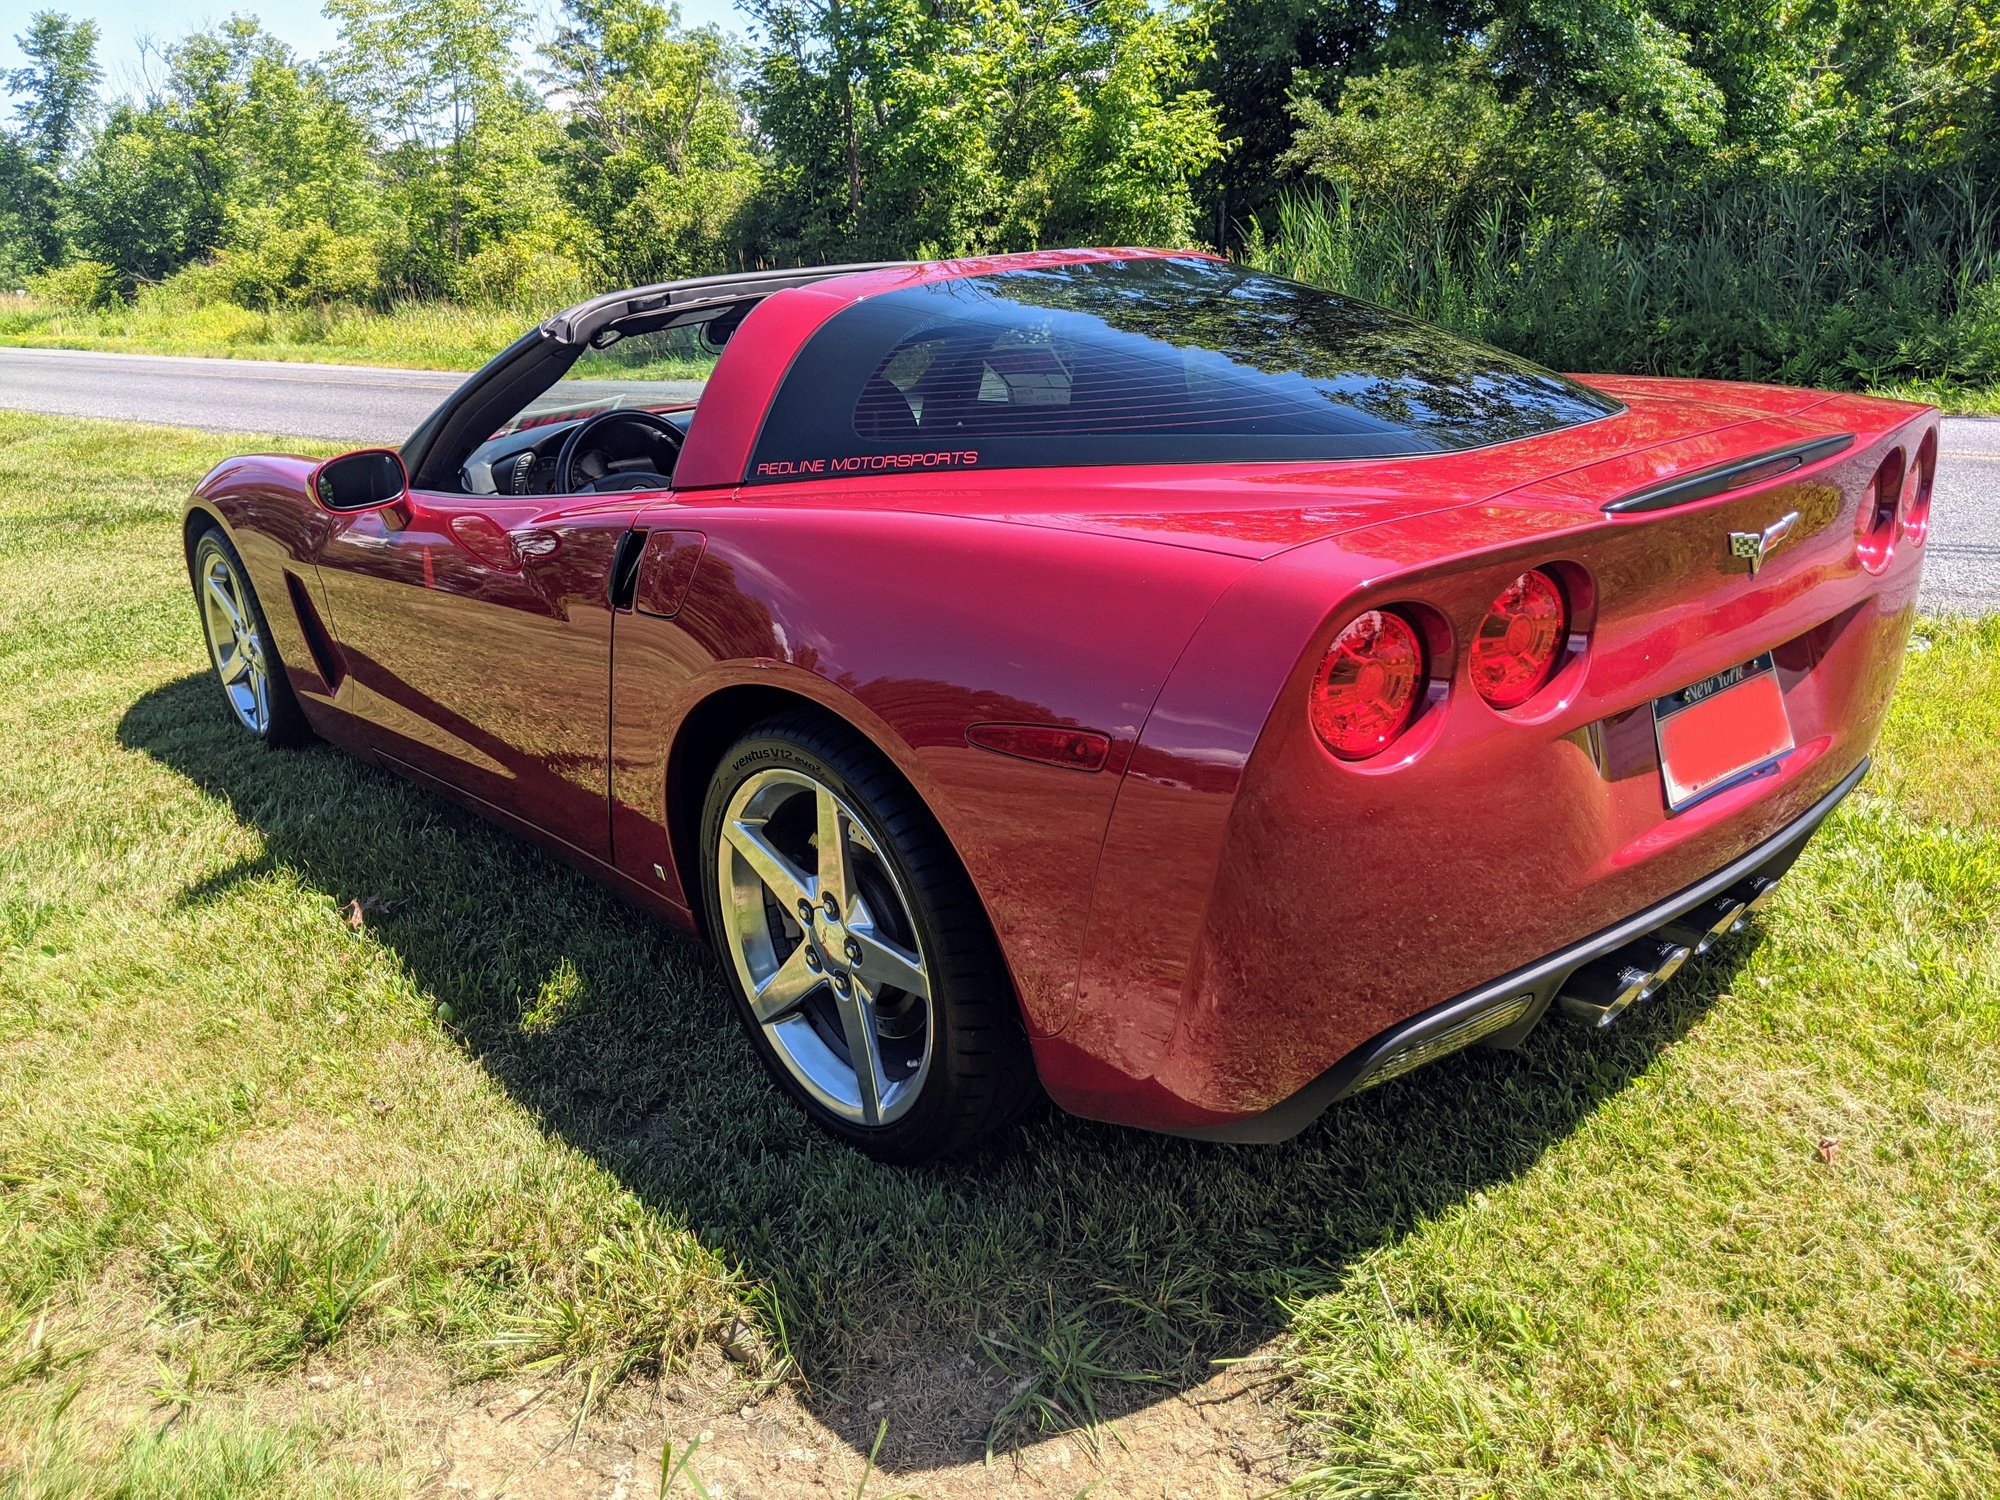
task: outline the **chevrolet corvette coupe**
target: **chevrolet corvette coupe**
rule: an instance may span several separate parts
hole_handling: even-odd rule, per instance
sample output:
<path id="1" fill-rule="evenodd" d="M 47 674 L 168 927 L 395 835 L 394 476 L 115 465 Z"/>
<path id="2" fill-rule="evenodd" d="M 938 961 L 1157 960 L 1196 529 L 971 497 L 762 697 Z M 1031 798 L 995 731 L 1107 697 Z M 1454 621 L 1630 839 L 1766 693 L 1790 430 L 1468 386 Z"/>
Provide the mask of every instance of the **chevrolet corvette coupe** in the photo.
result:
<path id="1" fill-rule="evenodd" d="M 618 291 L 557 313 L 473 374 L 398 450 L 230 459 L 203 480 L 185 512 L 184 548 L 216 675 L 234 721 L 275 746 L 316 735 L 469 804 L 712 943 L 748 1035 L 775 1080 L 820 1127 L 886 1160 L 917 1161 L 968 1146 L 1038 1097 L 1099 1119 L 1220 1140 L 1281 1141 L 1336 1101 L 1467 1045 L 1514 1046 L 1551 1010 L 1605 1025 L 1746 918 L 1867 768 L 1913 621 L 1939 438 L 1931 408 L 1764 385 L 1557 374 L 1364 303 L 1201 255 L 1119 249 L 752 273 Z"/>

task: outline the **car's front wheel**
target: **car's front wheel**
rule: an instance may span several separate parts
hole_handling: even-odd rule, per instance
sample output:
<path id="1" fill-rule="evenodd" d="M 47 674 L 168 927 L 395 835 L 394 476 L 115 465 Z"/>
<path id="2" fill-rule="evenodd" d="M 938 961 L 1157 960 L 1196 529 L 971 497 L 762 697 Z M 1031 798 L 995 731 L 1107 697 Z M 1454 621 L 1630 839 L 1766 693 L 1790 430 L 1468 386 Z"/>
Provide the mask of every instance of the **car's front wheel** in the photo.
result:
<path id="1" fill-rule="evenodd" d="M 951 1154 L 1001 1126 L 1035 1096 L 1036 1083 L 1019 1013 L 995 943 L 969 881 L 929 811 L 883 757 L 851 731 L 816 714 L 799 712 L 760 724 L 725 753 L 708 789 L 702 826 L 703 878 L 709 926 L 752 1042 L 781 1086 L 827 1131 L 883 1160 L 913 1162 Z"/>
<path id="2" fill-rule="evenodd" d="M 199 536 L 190 559 L 190 568 L 211 660 L 230 711 L 240 726 L 273 746 L 297 745 L 309 737 L 308 728 L 271 639 L 268 621 L 235 549 L 219 529 L 211 526 Z"/>

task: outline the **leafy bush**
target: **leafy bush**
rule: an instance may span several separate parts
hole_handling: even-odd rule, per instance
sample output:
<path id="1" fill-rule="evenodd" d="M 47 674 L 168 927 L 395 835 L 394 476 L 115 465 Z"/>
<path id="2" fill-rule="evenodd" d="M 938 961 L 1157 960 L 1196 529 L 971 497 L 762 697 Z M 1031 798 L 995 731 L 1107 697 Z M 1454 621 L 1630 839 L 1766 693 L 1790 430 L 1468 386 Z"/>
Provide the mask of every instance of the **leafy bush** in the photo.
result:
<path id="1" fill-rule="evenodd" d="M 536 236 L 513 236 L 494 240 L 462 263 L 457 271 L 458 293 L 462 299 L 479 306 L 548 309 L 579 299 L 586 276 L 575 259 L 556 246 Z"/>
<path id="2" fill-rule="evenodd" d="M 265 214 L 247 218 L 232 237 L 232 243 L 215 257 L 212 269 L 215 289 L 240 305 L 251 307 L 368 301 L 380 291 L 381 248 L 374 234 L 341 234 L 320 223 L 286 225 Z"/>
<path id="3" fill-rule="evenodd" d="M 119 279 L 112 267 L 96 260 L 79 260 L 28 277 L 25 288 L 31 298 L 47 305 L 66 310 L 89 311 L 113 307 L 121 301 Z"/>

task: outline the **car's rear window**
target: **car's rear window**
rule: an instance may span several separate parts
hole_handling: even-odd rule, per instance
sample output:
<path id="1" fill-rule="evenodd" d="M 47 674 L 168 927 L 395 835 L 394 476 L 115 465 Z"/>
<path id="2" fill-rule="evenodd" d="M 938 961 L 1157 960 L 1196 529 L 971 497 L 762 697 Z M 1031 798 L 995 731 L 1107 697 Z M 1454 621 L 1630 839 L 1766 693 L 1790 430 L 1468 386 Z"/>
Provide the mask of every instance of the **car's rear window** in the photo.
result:
<path id="1" fill-rule="evenodd" d="M 751 483 L 843 474 L 1074 465 L 1336 459 L 1452 451 L 1535 435 L 1619 411 L 1615 401 L 1525 361 L 1355 299 L 1217 261 L 1188 257 L 1085 262 L 938 281 L 866 298 L 837 313 L 803 348 L 773 402 L 751 460 Z"/>

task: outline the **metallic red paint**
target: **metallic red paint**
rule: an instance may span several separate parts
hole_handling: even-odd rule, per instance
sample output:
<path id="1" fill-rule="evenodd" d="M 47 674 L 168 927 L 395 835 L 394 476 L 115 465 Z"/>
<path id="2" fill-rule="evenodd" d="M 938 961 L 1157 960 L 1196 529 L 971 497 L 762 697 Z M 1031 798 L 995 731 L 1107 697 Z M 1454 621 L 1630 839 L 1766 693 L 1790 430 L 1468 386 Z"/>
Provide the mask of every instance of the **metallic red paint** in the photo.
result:
<path id="1" fill-rule="evenodd" d="M 893 761 L 937 816 L 984 900 L 1019 993 L 1045 1086 L 1068 1109 L 1137 1125 L 1196 1129 L 1270 1109 L 1390 1025 L 1606 926 L 1718 869 L 1794 818 L 1861 762 L 1873 742 L 1902 658 L 1922 557 L 1916 455 L 1935 451 L 1935 413 L 1898 402 L 1718 383 L 1593 377 L 1627 409 L 1597 422 L 1481 451 L 1342 463 L 876 474 L 740 486 L 766 405 L 803 339 L 856 296 L 963 266 L 871 272 L 772 295 L 749 315 L 727 349 L 694 416 L 672 494 L 553 500 L 416 494 L 408 526 L 318 508 L 304 460 L 256 456 L 223 464 L 197 489 L 190 516 L 222 523 L 242 554 L 307 717 L 327 738 L 411 772 L 544 842 L 655 911 L 690 924 L 693 823 L 710 762 L 736 728 L 786 702 L 810 701 L 851 723 Z M 1651 699 L 1773 650 L 1798 747 L 1774 772 L 1667 816 L 1651 736 Z M 1347 764 L 1328 753 L 1309 724 L 1309 685 L 1335 631 L 1363 609 L 1392 605 L 1422 628 L 1434 681 L 1413 720 L 1385 754 Z M 1559 579 L 1573 618 L 1552 679 L 1518 709 L 1494 710 L 1470 687 L 1465 649 L 1496 594 L 1530 566 Z M 1660 512 L 1606 516 L 1604 504 L 1663 479 L 1831 433 L 1856 434 L 1849 451 L 1766 483 Z M 977 748 L 974 728 L 1039 724 L 1103 739 L 1104 766 L 1094 773 Z M 1905 517 L 1872 571 L 1857 543 L 1869 480 L 1897 453 Z M 1729 557 L 1727 535 L 1796 510 L 1801 520 L 1754 577 Z M 630 528 L 647 532 L 632 609 L 614 609 L 606 585 Z M 315 668 L 296 600 L 309 601 L 340 652 L 336 683 Z M 1376 899 L 1344 899 L 1364 875 Z"/>

